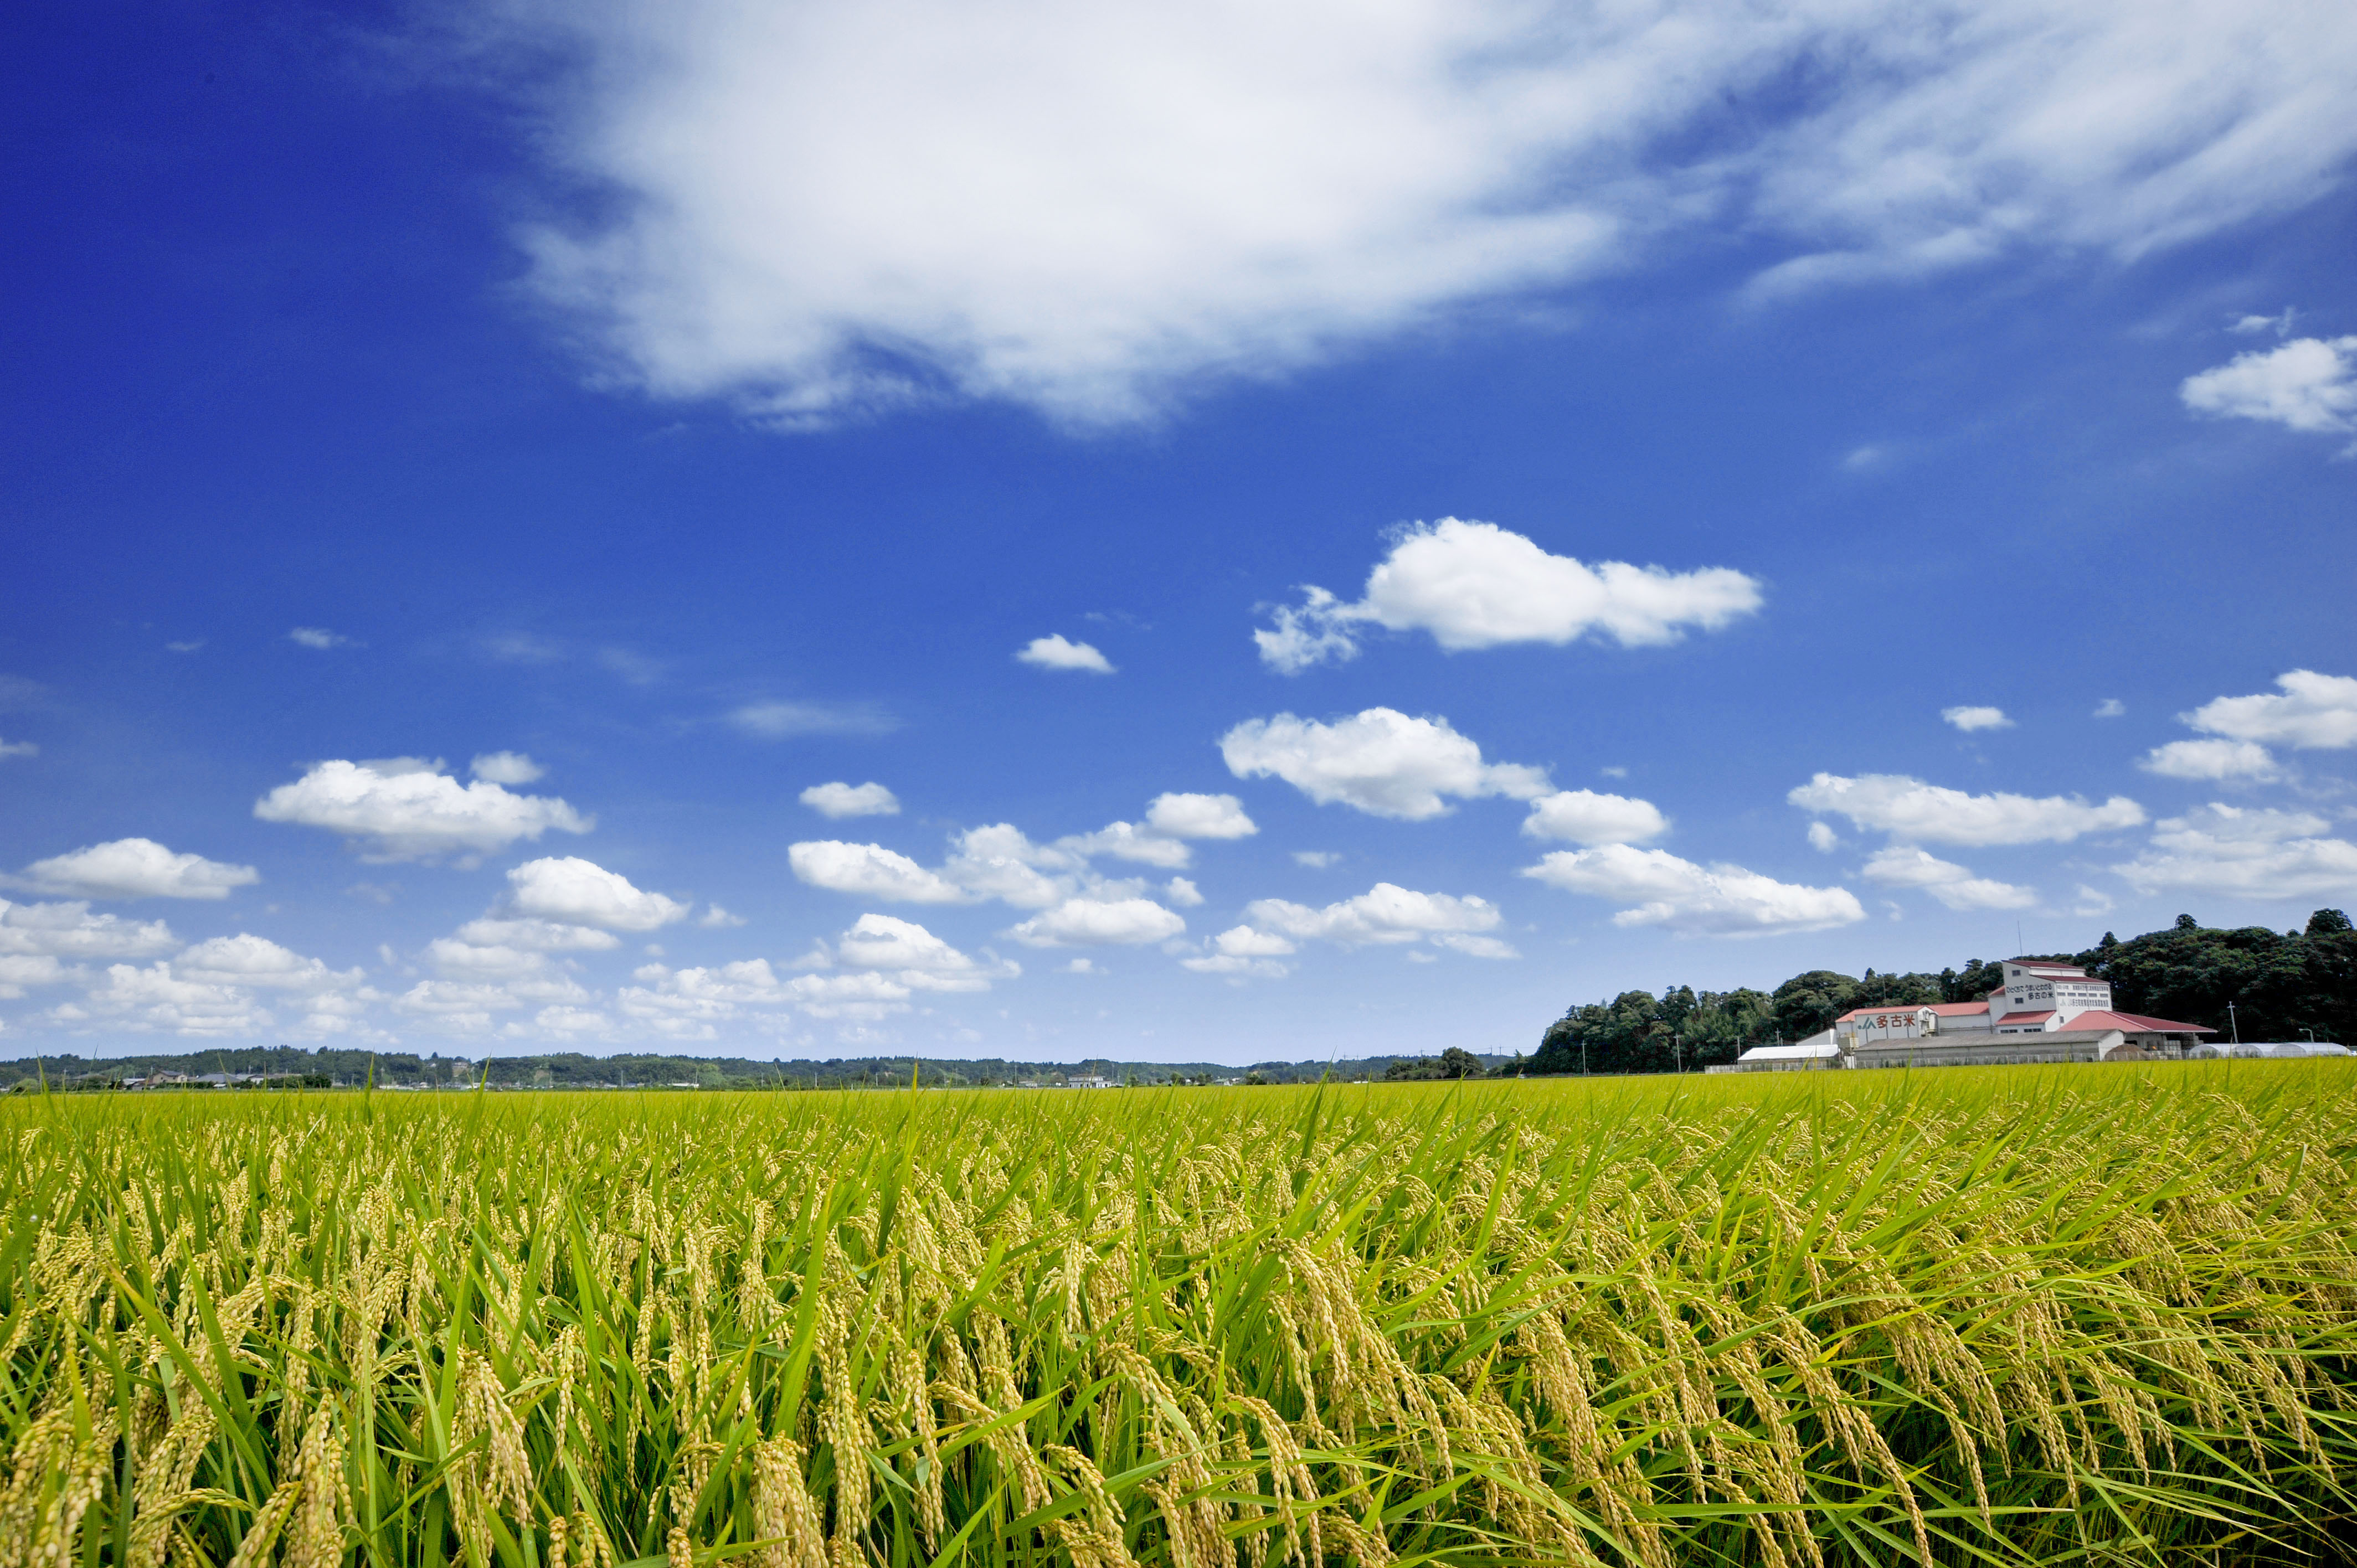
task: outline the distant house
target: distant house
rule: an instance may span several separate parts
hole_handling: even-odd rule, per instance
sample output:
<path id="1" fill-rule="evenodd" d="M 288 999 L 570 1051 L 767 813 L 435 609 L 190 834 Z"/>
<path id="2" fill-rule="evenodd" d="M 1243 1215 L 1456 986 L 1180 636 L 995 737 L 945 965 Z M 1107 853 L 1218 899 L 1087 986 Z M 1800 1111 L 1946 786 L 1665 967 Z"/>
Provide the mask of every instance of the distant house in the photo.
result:
<path id="1" fill-rule="evenodd" d="M 1114 1086 L 1114 1080 L 1101 1076 L 1088 1075 L 1071 1075 L 1066 1079 L 1067 1087 L 1078 1089 L 1109 1089 Z"/>
<path id="2" fill-rule="evenodd" d="M 2114 1011 L 2110 985 L 2073 964 L 2021 957 L 2003 963 L 2004 984 L 1979 1002 L 1858 1008 L 1840 1015 L 1829 1028 L 1795 1045 L 1760 1047 L 1745 1052 L 1729 1070 L 1760 1071 L 1794 1070 L 1796 1067 L 1867 1068 L 2014 1063 L 2185 1059 L 2204 1050 L 2203 1037 L 2217 1033 L 2207 1026 Z"/>

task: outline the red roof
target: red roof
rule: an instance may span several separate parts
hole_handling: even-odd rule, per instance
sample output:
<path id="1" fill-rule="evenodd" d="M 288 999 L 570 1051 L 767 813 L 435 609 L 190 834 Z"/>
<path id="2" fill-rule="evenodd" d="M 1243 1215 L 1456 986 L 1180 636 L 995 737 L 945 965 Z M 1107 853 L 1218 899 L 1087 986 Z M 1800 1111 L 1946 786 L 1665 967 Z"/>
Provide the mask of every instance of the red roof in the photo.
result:
<path id="1" fill-rule="evenodd" d="M 1986 1013 L 1986 1002 L 1971 1003 L 1902 1004 L 1855 1008 L 1840 1015 L 1835 1022 L 1842 1022 L 1866 1015 L 1901 1015 L 1910 1017 L 1927 1010 L 1944 1017 Z"/>
<path id="2" fill-rule="evenodd" d="M 1928 1004 L 1932 1012 L 1942 1016 L 1956 1016 L 1987 1013 L 1989 1009 L 1987 1002 L 1984 1000 L 1977 1002 L 1947 1003 Z"/>
<path id="3" fill-rule="evenodd" d="M 2040 1024 L 2055 1015 L 2055 1009 L 2040 1011 L 2024 1011 L 2007 1014 L 1996 1022 L 1996 1026 L 2001 1031 L 2019 1025 Z"/>
<path id="4" fill-rule="evenodd" d="M 2078 1014 L 2070 1020 L 2067 1026 L 2072 1030 L 2093 1029 L 2117 1029 L 2130 1033 L 2172 1033 L 2215 1034 L 2214 1029 L 2201 1026 L 2111 1011 L 2093 1010 Z"/>

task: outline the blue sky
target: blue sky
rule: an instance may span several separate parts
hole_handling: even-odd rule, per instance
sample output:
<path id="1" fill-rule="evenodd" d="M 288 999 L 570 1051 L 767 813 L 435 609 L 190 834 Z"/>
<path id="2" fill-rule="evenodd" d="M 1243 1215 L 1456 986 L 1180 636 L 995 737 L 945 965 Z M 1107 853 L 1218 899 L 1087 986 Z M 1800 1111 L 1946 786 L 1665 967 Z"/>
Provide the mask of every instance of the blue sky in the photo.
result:
<path id="1" fill-rule="evenodd" d="M 1528 1047 L 1562 1007 L 1634 986 L 1771 984 L 1799 969 L 1931 968 L 2198 918 L 2288 927 L 2357 897 L 2357 642 L 2350 628 L 2357 406 L 2357 19 L 2338 7 L 2108 5 L 1482 6 L 749 5 L 18 7 L 5 262 L 8 417 L 0 426 L 0 1051 L 104 1053 L 222 1039 L 501 1053 L 555 1048 L 1245 1059 Z"/>

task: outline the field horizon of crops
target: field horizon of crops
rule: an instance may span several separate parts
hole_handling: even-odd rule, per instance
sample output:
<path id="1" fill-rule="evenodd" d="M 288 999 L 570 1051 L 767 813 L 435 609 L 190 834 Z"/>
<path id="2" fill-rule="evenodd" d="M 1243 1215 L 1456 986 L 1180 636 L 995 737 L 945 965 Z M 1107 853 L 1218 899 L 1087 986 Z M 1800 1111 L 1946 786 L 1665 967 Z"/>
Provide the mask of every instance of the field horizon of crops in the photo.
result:
<path id="1" fill-rule="evenodd" d="M 570 1568 L 731 1562 L 779 1568 L 922 1564 L 1761 1563 L 2244 1563 L 2333 1561 L 2357 1512 L 2357 1069 L 2335 1060 L 1634 1080 L 1065 1093 L 28 1097 L 0 1103 L 6 1225 L 0 1242 L 0 1564 L 441 1563 Z"/>

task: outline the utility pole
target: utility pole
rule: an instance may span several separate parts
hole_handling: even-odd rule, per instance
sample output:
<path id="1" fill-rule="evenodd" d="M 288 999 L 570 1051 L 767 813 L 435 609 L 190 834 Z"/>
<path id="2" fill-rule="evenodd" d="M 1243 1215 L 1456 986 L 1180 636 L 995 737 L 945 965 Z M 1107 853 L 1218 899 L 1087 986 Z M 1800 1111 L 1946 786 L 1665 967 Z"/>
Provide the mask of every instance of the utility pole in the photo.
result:
<path id="1" fill-rule="evenodd" d="M 2230 1000 L 2228 1004 L 2230 1018 L 2230 1032 L 2233 1045 L 2239 1047 L 2239 1033 L 2235 1012 L 2235 1004 Z"/>
<path id="2" fill-rule="evenodd" d="M 1678 1034 L 1673 1034 L 1674 1057 L 1674 1071 L 1682 1073 L 1682 1039 Z"/>

